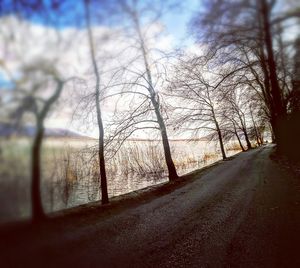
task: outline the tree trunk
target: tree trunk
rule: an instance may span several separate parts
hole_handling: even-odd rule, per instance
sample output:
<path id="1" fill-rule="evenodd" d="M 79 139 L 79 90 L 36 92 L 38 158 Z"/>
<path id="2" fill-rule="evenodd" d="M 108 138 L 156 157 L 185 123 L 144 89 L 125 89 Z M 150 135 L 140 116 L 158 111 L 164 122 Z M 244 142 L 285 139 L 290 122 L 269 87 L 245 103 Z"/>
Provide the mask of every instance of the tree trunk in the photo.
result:
<path id="1" fill-rule="evenodd" d="M 242 151 L 244 152 L 245 150 L 243 146 L 241 141 L 237 132 L 235 132 L 235 134 L 237 138 Z"/>
<path id="2" fill-rule="evenodd" d="M 257 129 L 254 119 L 252 110 L 250 108 L 250 112 L 253 125 L 255 135 L 257 144 L 259 146 L 261 145 L 260 140 Z"/>
<path id="3" fill-rule="evenodd" d="M 245 150 L 243 146 L 239 136 L 236 129 L 235 125 L 233 123 L 234 128 L 234 131 L 240 146 L 243 152 L 245 151 Z"/>
<path id="4" fill-rule="evenodd" d="M 290 107 L 291 109 L 290 114 L 288 114 L 285 126 L 286 134 L 285 151 L 284 153 L 291 159 L 297 162 L 300 162 L 300 139 L 299 141 L 300 133 L 300 75 L 300 35 L 296 41 L 294 46 L 296 51 L 294 58 L 294 65 L 292 81 L 292 91 L 290 95 Z"/>
<path id="5" fill-rule="evenodd" d="M 222 155 L 223 160 L 225 160 L 227 158 L 226 155 L 223 142 L 222 134 L 218 123 L 215 117 L 214 113 L 213 111 L 213 115 L 216 128 L 218 136 L 220 147 Z"/>
<path id="6" fill-rule="evenodd" d="M 252 149 L 252 146 L 250 141 L 249 138 L 246 127 L 246 122 L 244 121 L 245 120 L 245 116 L 242 117 L 242 115 L 238 113 L 239 119 L 241 124 L 241 128 L 243 132 L 247 146 L 248 149 Z M 244 120 L 242 119 L 244 118 Z"/>
<path id="7" fill-rule="evenodd" d="M 153 105 L 155 112 L 160 131 L 162 139 L 163 146 L 166 164 L 168 169 L 169 177 L 169 181 L 174 180 L 178 178 L 178 175 L 172 158 L 171 153 L 167 132 L 165 124 L 162 116 L 160 110 L 159 103 L 157 99 L 157 95 L 153 87 L 152 76 L 150 68 L 148 61 L 148 57 L 146 47 L 142 33 L 140 27 L 140 23 L 136 13 L 134 13 L 132 18 L 135 25 L 136 29 L 140 42 L 140 47 L 142 54 L 145 67 L 145 71 L 147 76 L 148 89 L 150 96 L 152 105 Z"/>
<path id="8" fill-rule="evenodd" d="M 242 115 L 238 113 L 239 118 L 241 123 L 243 133 L 244 133 L 245 138 L 248 150 L 253 148 L 252 147 L 247 131 L 247 129 L 245 117 L 244 113 L 243 115 Z"/>
<path id="9" fill-rule="evenodd" d="M 272 144 L 276 143 L 274 132 L 274 130 L 271 124 L 272 123 L 269 123 L 269 127 L 271 134 L 271 143 L 274 143 Z"/>
<path id="10" fill-rule="evenodd" d="M 39 127 L 37 129 L 33 143 L 32 152 L 31 168 L 32 172 L 31 199 L 32 197 L 32 218 L 35 222 L 43 219 L 45 216 L 43 208 L 40 189 L 41 173 L 40 161 L 41 149 L 42 141 L 43 137 L 44 129 L 40 122 L 38 122 Z"/>
<path id="11" fill-rule="evenodd" d="M 247 146 L 248 149 L 252 149 L 252 146 L 250 141 L 249 138 L 247 131 L 244 127 L 243 130 L 242 128 L 246 142 Z"/>
<path id="12" fill-rule="evenodd" d="M 56 102 L 60 95 L 64 86 L 64 82 L 60 80 L 56 77 L 57 86 L 55 91 L 53 95 L 45 102 L 45 104 L 40 113 L 37 114 L 37 128 L 35 137 L 33 142 L 31 163 L 32 175 L 31 173 L 32 179 L 31 193 L 32 201 L 32 217 L 33 221 L 38 221 L 45 218 L 45 214 L 43 210 L 42 201 L 40 191 L 41 169 L 40 161 L 41 153 L 41 148 L 44 132 L 44 121 L 52 105 Z"/>
<path id="13" fill-rule="evenodd" d="M 109 203 L 107 185 L 107 180 L 105 163 L 104 150 L 104 130 L 100 104 L 100 77 L 97 64 L 95 55 L 95 51 L 93 41 L 93 35 L 90 23 L 89 0 L 84 0 L 85 11 L 88 33 L 88 37 L 93 68 L 96 79 L 95 92 L 95 100 L 97 117 L 98 133 L 99 131 L 98 142 L 98 157 L 99 169 L 101 194 L 101 199 L 103 205 Z"/>
<path id="14" fill-rule="evenodd" d="M 96 95 L 97 117 L 99 133 L 99 150 L 98 154 L 99 160 L 99 168 L 101 180 L 101 198 L 102 204 L 106 204 L 109 203 L 107 185 L 106 169 L 105 165 L 104 150 L 104 131 L 100 108 L 99 91 L 98 91 Z"/>
<path id="15" fill-rule="evenodd" d="M 223 160 L 225 160 L 227 158 L 226 155 L 223 142 L 222 135 L 220 130 L 216 131 L 218 132 L 218 136 L 221 150 Z"/>
<path id="16" fill-rule="evenodd" d="M 269 76 L 271 87 L 272 100 L 273 104 L 271 115 L 271 122 L 278 147 L 281 151 L 283 145 L 284 127 L 285 114 L 286 114 L 282 98 L 282 93 L 278 83 L 276 67 L 275 59 L 273 49 L 273 45 L 271 33 L 270 18 L 270 6 L 266 0 L 261 0 L 260 5 L 261 3 L 261 10 L 263 25 L 264 37 L 264 41 L 267 54 L 267 64 L 269 72 Z"/>
<path id="17" fill-rule="evenodd" d="M 169 181 L 174 180 L 178 178 L 178 175 L 172 158 L 171 153 L 168 137 L 167 132 L 164 121 L 162 117 L 159 109 L 159 105 L 155 98 L 155 95 L 151 97 L 151 100 L 155 109 L 155 112 L 159 126 L 163 144 L 165 158 L 168 170 L 169 176 Z"/>

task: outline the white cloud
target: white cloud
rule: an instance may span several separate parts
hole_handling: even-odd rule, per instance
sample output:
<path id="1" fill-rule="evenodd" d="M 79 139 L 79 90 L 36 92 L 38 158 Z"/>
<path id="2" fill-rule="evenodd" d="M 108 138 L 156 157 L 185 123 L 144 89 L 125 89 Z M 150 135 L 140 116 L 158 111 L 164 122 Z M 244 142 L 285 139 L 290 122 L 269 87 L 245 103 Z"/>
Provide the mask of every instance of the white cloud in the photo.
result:
<path id="1" fill-rule="evenodd" d="M 13 16 L 8 16 L 0 18 L 0 60 L 4 62 L 6 67 L 15 78 L 21 75 L 23 66 L 37 62 L 46 62 L 53 65 L 65 79 L 75 76 L 80 78 L 86 80 L 86 84 L 74 86 L 72 82 L 68 84 L 61 99 L 56 107 L 56 111 L 52 113 L 45 125 L 55 127 L 66 127 L 73 130 L 85 123 L 80 123 L 78 117 L 71 125 L 70 122 L 75 107 L 76 107 L 79 96 L 88 92 L 93 92 L 94 88 L 95 82 L 91 61 L 86 29 L 69 28 L 58 30 L 41 25 L 35 24 L 28 21 L 20 20 Z M 110 79 L 110 70 L 135 58 L 138 53 L 138 47 L 133 48 L 134 40 L 128 37 L 117 29 L 103 26 L 93 27 L 94 41 L 97 59 L 100 71 L 103 72 L 101 78 L 104 83 Z M 160 34 L 164 29 L 163 24 L 157 23 L 144 30 L 147 38 L 147 45 L 149 46 L 152 60 L 156 60 L 161 57 L 160 51 L 172 51 L 173 37 L 170 35 L 164 35 Z M 105 121 L 109 119 L 114 110 L 115 99 L 111 99 L 103 104 L 103 113 Z M 135 70 L 143 70 L 143 62 L 137 60 L 129 66 Z M 8 80 L 7 71 L 1 70 Z M 94 134 L 96 130 L 88 130 Z M 94 116 L 88 116 L 89 120 Z M 46 88 L 43 92 L 47 92 Z"/>

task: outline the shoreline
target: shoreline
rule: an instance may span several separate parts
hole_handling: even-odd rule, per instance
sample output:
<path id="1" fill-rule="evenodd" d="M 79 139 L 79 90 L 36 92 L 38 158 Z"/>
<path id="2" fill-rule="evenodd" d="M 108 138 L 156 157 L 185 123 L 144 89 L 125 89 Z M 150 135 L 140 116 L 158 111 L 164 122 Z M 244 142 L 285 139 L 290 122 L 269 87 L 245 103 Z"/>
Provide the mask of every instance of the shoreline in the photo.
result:
<path id="1" fill-rule="evenodd" d="M 63 210 L 52 212 L 46 215 L 46 219 L 38 224 L 33 224 L 31 219 L 24 219 L 17 221 L 4 223 L 0 224 L 0 232 L 18 229 L 28 228 L 52 224 L 59 224 L 64 222 L 67 220 L 73 221 L 75 219 L 96 218 L 100 220 L 110 215 L 119 213 L 129 208 L 133 208 L 137 206 L 170 193 L 197 179 L 201 179 L 201 177 L 215 167 L 227 161 L 229 161 L 235 158 L 243 152 L 239 152 L 225 160 L 219 160 L 200 169 L 197 169 L 186 174 L 180 177 L 178 180 L 165 182 L 154 185 L 128 193 L 110 198 L 110 204 L 101 205 L 101 200 L 80 205 L 75 207 L 63 209 Z"/>

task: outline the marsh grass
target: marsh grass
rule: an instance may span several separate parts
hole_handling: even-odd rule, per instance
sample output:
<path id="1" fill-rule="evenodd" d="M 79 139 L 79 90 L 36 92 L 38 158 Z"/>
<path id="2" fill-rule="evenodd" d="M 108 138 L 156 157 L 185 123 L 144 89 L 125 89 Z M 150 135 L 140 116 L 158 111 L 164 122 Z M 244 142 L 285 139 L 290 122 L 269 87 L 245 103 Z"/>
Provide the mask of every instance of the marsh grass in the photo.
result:
<path id="1" fill-rule="evenodd" d="M 241 148 L 239 144 L 237 143 L 232 143 L 226 146 L 227 151 L 241 151 Z"/>
<path id="2" fill-rule="evenodd" d="M 49 212 L 101 199 L 100 192 L 99 172 L 95 140 L 48 140 L 44 141 L 42 153 L 42 185 L 41 189 L 43 198 L 44 208 Z M 106 161 L 109 197 L 115 196 L 139 189 L 162 182 L 167 181 L 167 171 L 161 141 L 127 141 L 114 157 Z M 30 140 L 21 140 L 13 139 L 11 140 L 1 141 L 1 156 L 0 172 L 1 194 L 5 200 L 14 200 L 14 204 L 8 204 L 4 216 L 30 215 Z M 215 146 L 202 141 L 189 143 L 184 141 L 171 141 L 171 147 L 175 165 L 180 175 L 202 167 L 220 159 L 220 155 L 217 151 Z M 234 152 L 240 149 L 232 143 L 226 150 Z"/>

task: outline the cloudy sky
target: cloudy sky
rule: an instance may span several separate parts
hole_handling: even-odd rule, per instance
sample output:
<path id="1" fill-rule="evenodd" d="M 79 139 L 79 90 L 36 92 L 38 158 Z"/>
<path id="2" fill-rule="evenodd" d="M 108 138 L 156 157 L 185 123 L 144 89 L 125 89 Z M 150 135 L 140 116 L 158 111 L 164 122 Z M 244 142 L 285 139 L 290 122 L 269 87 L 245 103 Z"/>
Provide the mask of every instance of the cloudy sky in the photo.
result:
<path id="1" fill-rule="evenodd" d="M 64 79 L 76 79 L 68 82 L 59 101 L 54 108 L 46 123 L 47 127 L 55 127 L 66 128 L 92 136 L 96 136 L 95 118 L 94 107 L 87 102 L 79 102 L 84 97 L 94 91 L 95 79 L 92 68 L 85 21 L 83 2 L 70 0 L 56 1 L 64 4 L 58 7 L 49 5 L 54 0 L 43 0 L 51 9 L 40 12 L 29 12 L 21 8 L 11 6 L 12 0 L 2 0 L 0 8 L 0 81 L 1 89 L 0 93 L 4 95 L 5 90 L 9 92 L 9 88 L 13 86 L 12 77 L 16 80 L 27 79 L 22 72 L 24 66 L 43 64 L 53 65 Z M 141 16 L 142 24 L 142 30 L 146 38 L 154 68 L 153 74 L 158 86 L 163 86 L 163 77 L 156 74 L 155 70 L 159 73 L 159 67 L 155 62 L 159 60 L 164 66 L 168 66 L 169 60 L 161 57 L 166 53 L 170 53 L 179 48 L 183 50 L 194 52 L 198 50 L 190 33 L 188 26 L 192 17 L 202 8 L 199 0 L 178 1 L 174 0 L 167 1 L 155 0 L 142 0 L 139 7 L 147 6 L 146 12 Z M 114 4 L 116 0 L 108 1 L 91 1 L 91 20 L 97 59 L 103 84 L 107 84 L 117 67 L 131 63 L 131 71 L 141 72 L 143 63 L 139 60 L 132 61 L 139 53 L 127 19 L 120 16 Z M 114 115 L 116 98 L 109 98 L 103 104 L 103 118 L 107 123 Z M 298 29 L 289 28 L 286 34 L 293 39 Z M 53 90 L 49 84 L 40 94 L 44 97 Z M 125 108 L 127 99 L 123 97 L 118 102 L 120 109 Z M 298 1 L 280 1 L 284 4 L 279 11 Z M 153 22 L 152 19 L 157 11 L 162 11 L 158 19 Z"/>
<path id="2" fill-rule="evenodd" d="M 11 2 L 6 0 L 1 2 L 5 9 L 0 18 L 0 37 L 3 41 L 0 45 L 0 60 L 4 64 L 0 71 L 0 80 L 2 88 L 8 88 L 12 85 L 10 81 L 12 77 L 17 80 L 22 76 L 22 68 L 30 64 L 44 62 L 54 66 L 65 79 L 72 77 L 84 80 L 83 85 L 71 81 L 67 84 L 62 97 L 46 122 L 47 127 L 61 127 L 85 133 L 92 136 L 97 136 L 96 128 L 89 124 L 94 121 L 94 113 L 87 113 L 83 123 L 81 114 L 78 110 L 78 101 L 84 94 L 88 94 L 88 90 L 93 88 L 95 81 L 93 76 L 82 2 L 67 0 L 64 5 L 54 12 L 40 13 L 27 13 L 21 8 L 17 12 L 10 6 Z M 103 0 L 99 6 L 95 5 L 91 7 L 92 25 L 97 59 L 101 70 L 103 79 L 110 79 L 108 74 L 116 66 L 133 58 L 138 52 L 133 49 L 127 49 L 130 45 L 134 46 L 134 41 L 129 33 L 121 33 L 122 29 L 127 27 L 125 19 L 114 14 L 114 9 L 105 5 Z M 161 52 L 170 52 L 178 48 L 184 48 L 189 49 L 194 46 L 192 37 L 188 30 L 188 24 L 193 14 L 199 10 L 198 0 L 190 0 L 181 2 L 179 6 L 173 4 L 177 1 L 171 1 L 169 6 L 154 23 L 149 23 L 153 15 L 146 13 L 142 19 L 144 33 L 147 38 L 147 45 L 151 51 L 151 57 L 155 60 L 161 57 Z M 114 98 L 105 102 L 103 108 L 103 119 L 108 122 L 114 111 Z M 110 10 L 111 19 L 106 19 L 107 13 L 103 13 L 102 9 Z M 153 5 L 157 4 L 158 10 L 162 5 L 162 1 L 152 1 Z M 41 94 L 46 96 L 48 91 L 52 88 L 45 88 Z M 138 61 L 133 68 L 140 69 Z M 143 5 L 148 1 L 141 1 Z"/>

